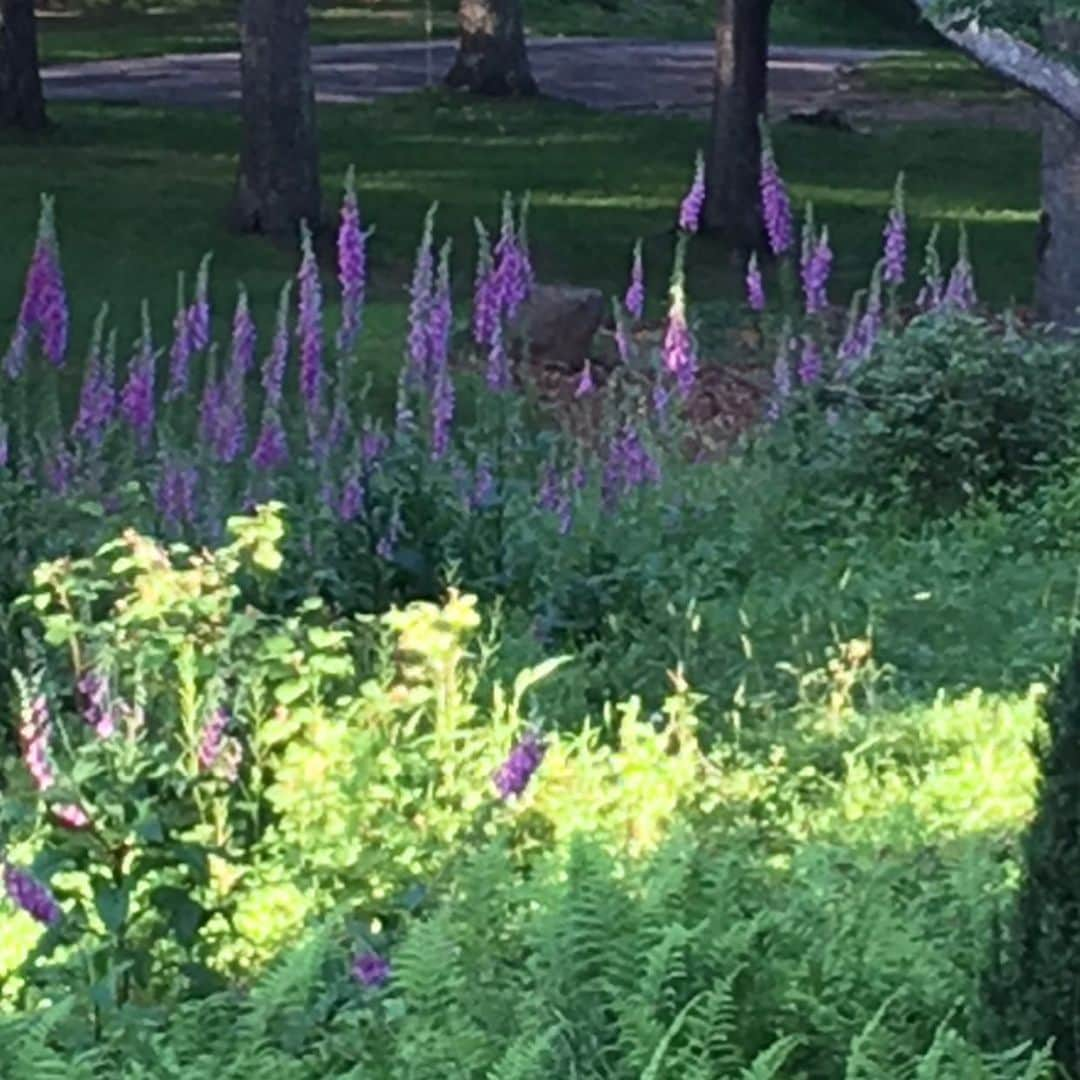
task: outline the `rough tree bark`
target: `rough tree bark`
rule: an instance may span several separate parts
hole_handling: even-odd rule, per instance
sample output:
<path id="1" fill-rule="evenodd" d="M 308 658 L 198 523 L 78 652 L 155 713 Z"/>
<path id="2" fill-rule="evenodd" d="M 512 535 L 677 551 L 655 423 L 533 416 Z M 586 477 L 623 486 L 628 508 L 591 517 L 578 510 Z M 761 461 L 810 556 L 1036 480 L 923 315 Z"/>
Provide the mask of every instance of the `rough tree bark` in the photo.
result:
<path id="1" fill-rule="evenodd" d="M 709 150 L 706 173 L 706 199 L 703 212 L 705 228 L 720 235 L 742 254 L 761 247 L 763 235 L 759 189 L 761 144 L 759 120 L 765 113 L 767 102 L 768 41 L 771 0 L 718 0 L 714 93 Z"/>
<path id="2" fill-rule="evenodd" d="M 306 220 L 314 232 L 318 228 L 321 202 L 314 89 L 309 38 L 309 18 L 306 0 L 242 0 L 240 15 L 242 106 L 242 143 L 233 212 L 234 226 L 243 231 L 259 232 L 281 240 L 296 238 L 300 221 Z"/>
<path id="3" fill-rule="evenodd" d="M 532 75 L 526 48 L 523 19 L 522 0 L 459 0 L 459 48 L 454 63 L 445 80 L 449 87 L 479 94 L 495 96 L 534 95 L 537 91 L 537 85 Z"/>
<path id="4" fill-rule="evenodd" d="M 1043 123 L 1042 200 L 1036 297 L 1040 317 L 1065 326 L 1080 326 L 1080 121 L 1072 119 L 1057 107 L 1047 104 Z M 1080 21 L 1056 20 L 1045 25 L 1047 49 L 1057 49 L 1080 57 Z"/>
<path id="5" fill-rule="evenodd" d="M 0 0 L 0 127 L 15 127 L 28 131 L 39 131 L 48 126 L 39 68 L 35 14 L 32 0 Z"/>

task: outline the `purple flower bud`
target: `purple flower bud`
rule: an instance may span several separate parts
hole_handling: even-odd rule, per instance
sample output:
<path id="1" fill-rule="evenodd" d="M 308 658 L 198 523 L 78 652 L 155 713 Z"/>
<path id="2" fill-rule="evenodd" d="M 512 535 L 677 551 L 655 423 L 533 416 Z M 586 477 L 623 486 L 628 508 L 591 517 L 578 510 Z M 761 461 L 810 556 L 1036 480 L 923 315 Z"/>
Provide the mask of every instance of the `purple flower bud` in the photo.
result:
<path id="1" fill-rule="evenodd" d="M 53 494 L 64 496 L 70 494 L 75 478 L 77 464 L 73 455 L 63 441 L 58 441 L 44 461 L 43 466 L 46 485 Z"/>
<path id="2" fill-rule="evenodd" d="M 5 862 L 3 870 L 3 878 L 6 893 L 14 904 L 37 921 L 47 926 L 54 926 L 62 919 L 62 913 L 51 891 L 25 871 Z"/>
<path id="3" fill-rule="evenodd" d="M 373 952 L 368 951 L 358 954 L 353 958 L 350 969 L 353 978 L 367 989 L 374 989 L 381 987 L 390 979 L 391 971 L 389 961 Z"/>
<path id="4" fill-rule="evenodd" d="M 591 362 L 586 360 L 574 394 L 575 398 L 582 398 L 591 395 L 595 390 L 595 384 L 592 375 Z"/>
<path id="5" fill-rule="evenodd" d="M 509 391 L 512 385 L 509 360 L 504 344 L 501 324 L 496 324 L 486 370 L 486 382 L 489 389 L 496 393 L 503 393 Z"/>
<path id="6" fill-rule="evenodd" d="M 177 308 L 173 323 L 173 342 L 170 349 L 169 384 L 165 397 L 166 402 L 177 400 L 187 392 L 190 370 L 190 360 L 193 353 L 190 321 L 184 293 L 184 276 L 182 272 L 178 275 Z"/>
<path id="7" fill-rule="evenodd" d="M 205 772 L 213 771 L 221 756 L 225 745 L 225 734 L 230 722 L 230 713 L 219 705 L 204 723 L 197 752 L 197 758 L 200 771 Z"/>
<path id="8" fill-rule="evenodd" d="M 149 309 L 148 303 L 144 301 L 142 307 L 142 334 L 130 367 L 128 379 L 121 393 L 120 406 L 122 415 L 131 428 L 140 447 L 144 449 L 149 445 L 155 422 L 155 404 L 154 393 L 156 360 L 151 333 Z"/>
<path id="9" fill-rule="evenodd" d="M 488 459 L 482 456 L 477 462 L 473 478 L 472 489 L 468 497 L 467 503 L 468 509 L 472 512 L 488 507 L 494 502 L 496 495 L 495 479 Z"/>
<path id="10" fill-rule="evenodd" d="M 533 272 L 524 238 L 524 224 L 519 231 L 514 228 L 512 197 L 507 193 L 504 197 L 500 237 L 496 245 L 494 255 L 497 282 L 494 286 L 501 306 L 507 318 L 513 319 L 531 291 Z M 523 221 L 525 212 L 523 206 L 522 213 Z"/>
<path id="11" fill-rule="evenodd" d="M 440 257 L 438 279 L 432 295 L 428 319 L 429 348 L 428 353 L 428 372 L 434 377 L 449 360 L 451 334 L 453 320 L 449 264 L 450 266 L 451 241 L 447 240 L 443 246 Z"/>
<path id="12" fill-rule="evenodd" d="M 198 478 L 198 470 L 192 465 L 187 465 L 176 459 L 169 459 L 163 465 L 155 491 L 155 506 L 167 529 L 173 532 L 178 532 L 186 525 L 192 524 L 195 519 L 195 496 Z"/>
<path id="13" fill-rule="evenodd" d="M 246 290 L 241 287 L 239 292 L 233 320 L 229 382 L 234 390 L 241 389 L 248 374 L 254 366 L 256 339 L 256 328 L 251 315 Z"/>
<path id="14" fill-rule="evenodd" d="M 705 184 L 705 165 L 703 155 L 699 152 L 696 159 L 695 170 L 691 186 L 681 203 L 679 215 L 679 228 L 686 233 L 697 233 L 700 227 L 700 219 L 705 200 L 706 191 Z"/>
<path id="15" fill-rule="evenodd" d="M 366 236 L 361 226 L 355 183 L 355 170 L 350 166 L 346 179 L 337 240 L 338 274 L 342 297 L 342 320 L 337 339 L 339 352 L 346 353 L 352 350 L 360 333 L 363 307 L 366 287 Z"/>
<path id="16" fill-rule="evenodd" d="M 497 771 L 494 778 L 495 786 L 502 800 L 508 800 L 523 793 L 542 762 L 547 748 L 535 732 L 528 731 L 511 750 L 507 758 Z"/>
<path id="17" fill-rule="evenodd" d="M 83 719 L 95 732 L 100 739 L 108 739 L 116 733 L 115 712 L 111 700 L 108 679 L 100 673 L 93 670 L 87 670 L 77 682 L 77 689 L 80 700 Z"/>
<path id="18" fill-rule="evenodd" d="M 925 249 L 922 273 L 923 282 L 917 300 L 918 308 L 924 312 L 936 310 L 943 304 L 945 286 L 942 267 L 937 245 L 940 232 L 940 225 L 934 224 Z"/>
<path id="19" fill-rule="evenodd" d="M 89 816 L 81 806 L 73 803 L 67 803 L 51 806 L 51 812 L 55 820 L 62 827 L 74 831 L 82 830 L 90 827 L 92 822 Z"/>
<path id="20" fill-rule="evenodd" d="M 449 450 L 451 426 L 454 413 L 455 399 L 454 390 L 448 363 L 444 361 L 439 365 L 435 379 L 432 403 L 432 420 L 431 455 L 433 460 L 440 460 Z"/>
<path id="21" fill-rule="evenodd" d="M 474 285 L 472 324 L 473 338 L 477 345 L 490 348 L 494 335 L 496 325 L 501 317 L 502 302 L 500 292 L 500 281 L 495 271 L 490 241 L 482 222 L 476 218 L 475 225 L 477 234 L 478 256 Z"/>
<path id="22" fill-rule="evenodd" d="M 790 201 L 779 172 L 767 131 L 762 125 L 763 144 L 760 177 L 760 187 L 764 220 L 771 251 L 778 257 L 790 250 L 794 242 L 793 220 Z"/>
<path id="23" fill-rule="evenodd" d="M 961 224 L 958 256 L 950 275 L 944 296 L 944 305 L 958 311 L 971 311 L 977 303 L 972 264 L 969 257 L 966 231 Z"/>
<path id="24" fill-rule="evenodd" d="M 9 463 L 10 453 L 10 449 L 9 426 L 4 422 L 0 422 L 0 469 L 5 469 Z"/>
<path id="25" fill-rule="evenodd" d="M 197 276 L 194 300 L 187 314 L 187 329 L 189 346 L 193 353 L 199 353 L 205 350 L 210 344 L 211 321 L 209 299 L 209 273 L 212 256 L 207 253 L 201 261 Z"/>
<path id="26" fill-rule="evenodd" d="M 95 449 L 100 446 L 115 413 L 117 397 L 113 382 L 113 372 L 115 353 L 115 331 L 110 337 L 106 358 L 102 358 L 102 341 L 108 308 L 104 304 L 96 318 L 80 396 L 78 412 L 72 428 L 72 437 Z"/>
<path id="27" fill-rule="evenodd" d="M 892 205 L 890 209 L 884 231 L 884 282 L 889 285 L 897 286 L 903 282 L 906 271 L 907 249 L 907 229 L 904 205 L 903 173 L 897 179 Z"/>
<path id="28" fill-rule="evenodd" d="M 643 317 L 645 304 L 645 290 L 642 241 L 638 239 L 634 248 L 630 283 L 626 293 L 624 301 L 626 309 L 636 320 L 640 321 Z"/>
<path id="29" fill-rule="evenodd" d="M 396 547 L 402 535 L 402 523 L 399 510 L 395 507 L 389 523 L 387 531 L 378 541 L 376 547 L 376 553 L 378 557 L 386 561 L 391 561 L 396 551 Z"/>
<path id="30" fill-rule="evenodd" d="M 360 445 L 361 457 L 365 471 L 371 471 L 377 466 L 381 458 L 389 448 L 390 440 L 378 429 L 365 428 L 361 436 Z"/>
<path id="31" fill-rule="evenodd" d="M 306 223 L 301 224 L 302 257 L 298 275 L 298 316 L 296 332 L 299 343 L 300 377 L 301 392 L 310 426 L 321 416 L 323 384 L 322 355 L 322 292 L 311 232 Z"/>
<path id="32" fill-rule="evenodd" d="M 357 471 L 353 469 L 346 475 L 337 509 L 337 514 L 340 521 L 347 524 L 359 517 L 363 509 L 365 493 L 363 483 Z"/>
<path id="33" fill-rule="evenodd" d="M 766 411 L 767 419 L 774 423 L 778 421 L 792 392 L 792 375 L 790 363 L 788 357 L 788 344 L 786 335 L 774 365 L 773 386 L 773 393 Z"/>
<path id="34" fill-rule="evenodd" d="M 766 300 L 763 280 L 756 252 L 751 255 L 746 272 L 746 287 L 748 303 L 751 309 L 756 312 L 762 312 L 766 306 Z"/>
<path id="35" fill-rule="evenodd" d="M 804 240 L 804 247 L 802 265 L 802 279 L 807 315 L 813 315 L 825 311 L 828 307 L 827 286 L 833 263 L 833 256 L 829 243 L 827 226 L 821 232 L 816 242 L 811 237 Z"/>
<path id="36" fill-rule="evenodd" d="M 680 287 L 673 291 L 673 295 L 663 347 L 663 359 L 666 370 L 675 376 L 680 392 L 684 397 L 688 396 L 693 387 L 697 369 L 697 360 L 693 340 L 686 321 L 685 300 Z"/>

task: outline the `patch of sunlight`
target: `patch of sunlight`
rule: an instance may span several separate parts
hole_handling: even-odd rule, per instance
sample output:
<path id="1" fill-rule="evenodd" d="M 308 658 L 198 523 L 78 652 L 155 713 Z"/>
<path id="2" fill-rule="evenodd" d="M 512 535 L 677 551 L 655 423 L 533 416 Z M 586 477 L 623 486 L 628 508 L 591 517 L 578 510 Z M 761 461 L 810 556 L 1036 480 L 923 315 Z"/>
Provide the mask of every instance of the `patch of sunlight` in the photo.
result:
<path id="1" fill-rule="evenodd" d="M 660 196 L 632 195 L 613 196 L 609 195 L 582 193 L 569 194 L 552 192 L 532 195 L 532 205 L 556 208 L 571 208 L 657 210 L 669 209 L 673 204 L 671 199 Z"/>
<path id="2" fill-rule="evenodd" d="M 1007 209 L 992 210 L 974 207 L 966 207 L 943 211 L 936 209 L 917 216 L 921 216 L 942 221 L 971 223 L 976 222 L 984 224 L 1015 225 L 1020 224 L 1029 225 L 1038 221 L 1038 211 L 1034 209 L 1027 210 Z"/>
<path id="3" fill-rule="evenodd" d="M 939 196 L 919 197 L 917 193 L 908 191 L 906 199 L 910 217 L 932 220 L 974 222 L 989 224 L 1028 224 L 1038 219 L 1037 209 L 991 208 L 968 205 L 962 206 L 943 207 Z M 892 187 L 883 187 L 879 189 L 852 188 L 795 183 L 790 186 L 795 203 L 810 202 L 817 208 L 829 206 L 886 213 L 892 201 Z"/>

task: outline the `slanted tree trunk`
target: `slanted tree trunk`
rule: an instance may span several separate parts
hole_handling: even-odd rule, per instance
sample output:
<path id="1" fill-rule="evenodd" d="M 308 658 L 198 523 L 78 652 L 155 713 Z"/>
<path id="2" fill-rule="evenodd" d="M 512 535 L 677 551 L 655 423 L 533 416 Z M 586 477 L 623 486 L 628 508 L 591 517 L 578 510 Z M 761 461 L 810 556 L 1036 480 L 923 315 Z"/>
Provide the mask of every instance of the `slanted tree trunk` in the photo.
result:
<path id="1" fill-rule="evenodd" d="M 35 14 L 32 0 L 0 0 L 0 127 L 15 127 L 28 131 L 39 131 L 48 126 L 39 68 Z"/>
<path id="2" fill-rule="evenodd" d="M 762 246 L 763 230 L 759 190 L 761 144 L 759 121 L 766 111 L 769 19 L 772 0 L 718 0 L 714 94 L 710 141 L 706 173 L 706 198 L 703 214 L 705 228 L 722 236 L 737 250 L 744 253 Z"/>
<path id="3" fill-rule="evenodd" d="M 1080 326 L 1080 122 L 1066 115 L 1060 108 L 1047 104 L 1043 108 L 1042 211 L 1039 240 L 1039 258 L 1036 297 L 1039 317 L 1064 326 Z M 1067 55 L 1080 56 L 1080 20 L 1056 20 L 1045 25 L 1047 50 L 1063 52 Z"/>
<path id="4" fill-rule="evenodd" d="M 307 0 L 242 0 L 240 15 L 242 107 L 242 143 L 233 212 L 235 226 L 243 231 L 259 232 L 280 239 L 296 238 L 300 221 L 306 220 L 313 231 L 318 229 L 321 197 L 319 176 L 314 84 L 311 62 Z"/>
<path id="5" fill-rule="evenodd" d="M 479 94 L 495 96 L 534 95 L 538 90 L 528 62 L 524 31 L 522 0 L 459 0 L 459 49 L 454 63 L 445 80 L 449 87 Z"/>

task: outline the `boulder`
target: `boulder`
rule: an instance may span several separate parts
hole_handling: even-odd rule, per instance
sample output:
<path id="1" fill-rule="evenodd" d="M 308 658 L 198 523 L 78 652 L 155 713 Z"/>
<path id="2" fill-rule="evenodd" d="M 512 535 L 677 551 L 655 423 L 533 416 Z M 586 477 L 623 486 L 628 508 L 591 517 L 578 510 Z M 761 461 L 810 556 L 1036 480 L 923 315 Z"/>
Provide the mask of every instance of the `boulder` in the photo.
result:
<path id="1" fill-rule="evenodd" d="M 572 370 L 581 369 L 589 355 L 594 337 L 604 319 L 606 306 L 603 294 L 599 290 L 565 285 L 536 285 L 520 310 L 513 329 L 513 337 L 519 356 L 523 356 L 527 347 L 529 361 Z"/>

